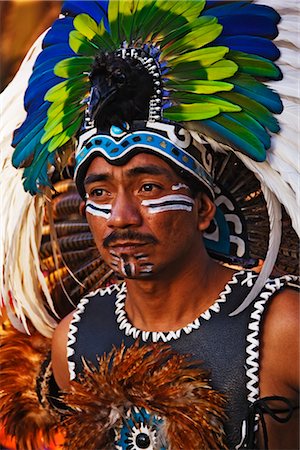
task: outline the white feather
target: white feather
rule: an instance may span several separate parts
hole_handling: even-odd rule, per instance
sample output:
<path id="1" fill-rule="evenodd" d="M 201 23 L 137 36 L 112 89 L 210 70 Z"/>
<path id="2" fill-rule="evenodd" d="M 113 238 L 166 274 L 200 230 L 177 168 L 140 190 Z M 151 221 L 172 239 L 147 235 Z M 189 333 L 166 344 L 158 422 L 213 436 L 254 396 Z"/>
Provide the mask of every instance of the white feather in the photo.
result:
<path id="1" fill-rule="evenodd" d="M 237 309 L 230 314 L 231 317 L 238 314 L 248 307 L 251 302 L 259 295 L 267 280 L 270 276 L 274 266 L 274 262 L 276 261 L 281 241 L 281 230 L 282 226 L 281 221 L 281 206 L 276 197 L 266 186 L 262 185 L 262 189 L 266 202 L 270 224 L 270 228 L 268 248 L 263 266 L 254 285 L 248 295 Z"/>
<path id="2" fill-rule="evenodd" d="M 278 26 L 279 32 L 275 42 L 281 53 L 280 59 L 276 62 L 284 75 L 282 80 L 268 83 L 269 87 L 278 92 L 283 102 L 284 110 L 278 117 L 281 130 L 279 134 L 272 136 L 272 144 L 267 153 L 267 161 L 262 164 L 252 164 L 244 159 L 246 165 L 254 170 L 259 179 L 272 191 L 284 206 L 291 218 L 294 229 L 300 236 L 299 213 L 300 178 L 299 141 L 299 119 L 300 115 L 299 102 L 299 94 L 300 90 L 299 79 L 300 55 L 299 51 L 300 41 L 299 25 L 300 21 L 300 10 L 298 0 L 256 0 L 255 3 L 267 5 L 274 8 L 281 16 L 281 20 Z"/>
<path id="3" fill-rule="evenodd" d="M 5 120 L 1 120 L 0 135 L 1 161 L 0 166 L 0 199 L 1 221 L 0 251 L 1 277 L 1 294 L 11 320 L 15 326 L 28 332 L 27 317 L 39 332 L 46 336 L 51 336 L 56 323 L 46 308 L 47 302 L 54 314 L 53 303 L 42 272 L 40 267 L 39 250 L 42 230 L 44 199 L 40 196 L 33 197 L 23 190 L 22 175 L 22 170 L 17 170 L 12 166 L 11 161 L 13 150 L 11 143 L 14 130 L 25 120 L 26 113 L 22 105 L 25 92 L 34 62 L 41 51 L 41 44 L 44 36 L 42 34 L 29 51 L 16 76 L 1 95 L 2 114 L 5 113 Z"/>

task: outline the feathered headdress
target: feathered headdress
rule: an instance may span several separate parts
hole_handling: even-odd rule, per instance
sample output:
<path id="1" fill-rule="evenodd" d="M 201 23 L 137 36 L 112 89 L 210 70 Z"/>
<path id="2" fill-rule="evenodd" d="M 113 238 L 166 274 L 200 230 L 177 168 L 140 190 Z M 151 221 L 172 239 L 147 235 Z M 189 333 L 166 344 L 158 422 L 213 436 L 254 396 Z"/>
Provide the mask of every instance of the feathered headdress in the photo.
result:
<path id="1" fill-rule="evenodd" d="M 289 21 L 294 17 L 278 5 L 278 12 L 259 1 L 175 1 L 151 0 L 109 1 L 65 1 L 61 16 L 43 38 L 43 49 L 36 58 L 25 95 L 26 118 L 14 134 L 12 163 L 16 167 L 23 167 L 24 188 L 38 199 L 50 189 L 53 170 L 62 171 L 73 147 L 77 146 L 75 177 L 80 192 L 81 180 L 87 165 L 97 153 L 113 163 L 120 164 L 138 148 L 158 154 L 200 183 L 215 199 L 217 214 L 205 236 L 208 250 L 216 257 L 245 265 L 253 263 L 258 258 L 266 259 L 259 279 L 241 308 L 245 307 L 256 295 L 270 273 L 280 251 L 281 229 L 281 203 L 289 215 L 295 230 L 299 233 L 296 199 L 298 178 L 294 125 L 296 102 L 289 75 L 297 68 L 296 45 Z M 26 276 L 15 262 L 22 249 L 15 242 L 15 231 L 22 231 L 12 223 L 9 244 L 5 244 L 4 255 L 5 264 L 3 293 L 6 298 L 9 289 L 17 301 L 14 306 L 18 317 L 28 316 L 43 333 L 50 333 L 52 316 L 43 301 L 35 302 L 39 294 L 32 278 L 32 273 L 41 280 L 40 268 L 30 263 Z M 22 193 L 37 215 L 35 225 L 40 219 L 41 204 L 35 205 L 27 193 Z M 34 294 L 32 303 L 21 292 L 22 279 L 28 286 L 28 291 Z M 35 230 L 35 239 L 27 254 L 36 254 L 40 237 Z M 290 259 L 295 239 L 293 234 L 288 244 L 289 251 L 286 257 Z M 19 219 L 33 216 L 19 207 Z M 50 306 L 51 301 L 45 287 L 44 292 Z M 272 88 L 277 85 L 281 98 Z M 11 190 L 5 194 L 9 203 Z M 8 204 L 5 215 L 12 210 Z M 274 114 L 281 114 L 278 122 Z M 13 258 L 7 255 L 12 250 Z"/>

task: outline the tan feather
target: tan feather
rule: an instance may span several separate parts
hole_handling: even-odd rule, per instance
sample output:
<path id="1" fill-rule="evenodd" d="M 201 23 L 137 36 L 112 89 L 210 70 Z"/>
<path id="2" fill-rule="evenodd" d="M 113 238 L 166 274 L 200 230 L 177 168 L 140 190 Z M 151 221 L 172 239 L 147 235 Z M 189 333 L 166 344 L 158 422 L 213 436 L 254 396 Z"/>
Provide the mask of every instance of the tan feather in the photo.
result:
<path id="1" fill-rule="evenodd" d="M 110 354 L 101 356 L 98 368 L 86 363 L 79 381 L 73 381 L 71 391 L 65 395 L 65 401 L 72 410 L 68 412 L 64 424 L 66 431 L 66 448 L 92 450 L 113 448 L 114 440 L 110 431 L 115 426 L 121 425 L 127 411 L 134 406 L 145 409 L 151 414 L 163 419 L 164 424 L 159 433 L 163 433 L 169 449 L 176 450 L 195 447 L 205 449 L 225 449 L 223 425 L 225 418 L 224 408 L 225 404 L 224 397 L 209 387 L 207 371 L 203 370 L 195 361 L 191 362 L 189 356 L 177 354 L 164 344 L 157 344 L 141 347 L 137 344 L 127 349 L 122 345 L 119 349 L 114 348 Z"/>
<path id="2" fill-rule="evenodd" d="M 4 425 L 6 433 L 16 438 L 17 450 L 36 450 L 44 447 L 53 439 L 57 428 L 56 423 L 59 423 L 58 418 L 52 415 L 49 410 L 40 403 L 38 396 L 36 383 L 40 373 L 42 364 L 46 358 L 50 348 L 50 340 L 35 332 L 30 336 L 11 329 L 6 329 L 5 333 L 1 337 L 0 357 L 1 361 L 0 392 L 0 420 Z"/>

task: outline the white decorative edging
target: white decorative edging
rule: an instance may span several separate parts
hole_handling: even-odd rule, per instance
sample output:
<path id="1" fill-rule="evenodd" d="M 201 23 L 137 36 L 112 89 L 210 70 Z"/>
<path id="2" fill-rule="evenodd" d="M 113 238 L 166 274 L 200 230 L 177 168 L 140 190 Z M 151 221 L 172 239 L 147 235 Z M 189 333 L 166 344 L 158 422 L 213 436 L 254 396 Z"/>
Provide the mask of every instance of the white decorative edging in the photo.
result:
<path id="1" fill-rule="evenodd" d="M 231 285 L 238 282 L 236 276 L 244 273 L 244 271 L 240 271 L 232 276 L 232 278 L 225 286 L 224 290 L 219 294 L 219 298 L 204 312 L 197 318 L 186 326 L 177 330 L 166 332 L 159 332 L 143 331 L 134 327 L 129 321 L 125 309 L 125 303 L 127 291 L 125 282 L 124 282 L 116 296 L 115 309 L 116 320 L 120 330 L 123 330 L 126 336 L 131 336 L 136 340 L 139 336 L 142 341 L 146 342 L 151 338 L 152 342 L 156 342 L 160 341 L 167 342 L 173 340 L 179 339 L 183 332 L 187 334 L 191 333 L 193 330 L 198 329 L 201 325 L 201 321 L 200 319 L 208 321 L 212 317 L 212 313 L 219 313 L 221 309 L 221 304 L 226 302 L 228 295 L 232 292 Z"/>
<path id="2" fill-rule="evenodd" d="M 246 359 L 246 375 L 250 380 L 245 384 L 248 391 L 247 399 L 249 403 L 252 404 L 259 399 L 259 367 L 260 323 L 268 300 L 272 297 L 274 293 L 280 289 L 286 284 L 291 281 L 298 279 L 298 277 L 286 275 L 279 278 L 272 279 L 268 279 L 265 285 L 253 307 L 254 309 L 251 314 L 248 327 L 250 331 L 246 338 L 246 339 L 249 344 L 246 348 L 246 353 L 248 356 Z M 243 444 L 247 431 L 246 419 L 242 422 L 241 433 L 241 442 L 234 448 L 240 449 Z M 254 427 L 254 431 L 257 431 L 259 418 L 256 416 L 256 422 Z"/>
<path id="3" fill-rule="evenodd" d="M 73 317 L 70 323 L 69 327 L 67 347 L 67 355 L 68 365 L 70 376 L 70 380 L 76 379 L 75 362 L 69 360 L 70 357 L 74 355 L 75 351 L 73 347 L 76 341 L 76 334 L 78 330 L 77 325 L 81 319 L 81 315 L 85 312 L 85 307 L 89 302 L 90 298 L 94 296 L 99 293 L 100 296 L 103 296 L 107 294 L 110 295 L 115 289 L 119 289 L 119 285 L 113 285 L 103 289 L 98 289 L 86 295 L 86 297 L 82 298 L 74 312 Z"/>

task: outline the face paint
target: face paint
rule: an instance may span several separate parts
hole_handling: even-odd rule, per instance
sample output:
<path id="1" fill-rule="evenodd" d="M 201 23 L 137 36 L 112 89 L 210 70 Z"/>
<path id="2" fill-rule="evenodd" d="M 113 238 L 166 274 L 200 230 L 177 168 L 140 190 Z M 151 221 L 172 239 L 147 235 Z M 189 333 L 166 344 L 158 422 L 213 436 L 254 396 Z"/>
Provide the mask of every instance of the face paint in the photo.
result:
<path id="1" fill-rule="evenodd" d="M 135 264 L 131 261 L 129 261 L 129 259 L 127 255 L 121 255 L 120 258 L 120 265 L 121 271 L 125 277 L 131 278 L 135 275 L 136 271 Z"/>
<path id="2" fill-rule="evenodd" d="M 178 190 L 182 188 L 184 188 L 190 190 L 190 189 L 186 184 L 182 183 L 178 183 L 178 184 L 172 186 L 171 189 L 174 191 Z"/>
<path id="3" fill-rule="evenodd" d="M 153 264 L 147 260 L 147 255 L 145 254 L 128 255 L 124 254 L 118 255 L 113 251 L 109 251 L 112 258 L 110 264 L 114 270 L 120 273 L 127 278 L 131 278 L 139 276 L 146 276 L 152 272 Z"/>
<path id="4" fill-rule="evenodd" d="M 141 203 L 142 206 L 147 206 L 150 214 L 153 214 L 173 210 L 182 210 L 186 211 L 191 212 L 194 204 L 194 201 L 189 197 L 185 195 L 176 194 L 178 195 L 172 194 L 174 195 L 167 195 L 157 199 L 147 200 L 143 200 Z"/>
<path id="5" fill-rule="evenodd" d="M 108 204 L 98 204 L 90 200 L 87 200 L 86 205 L 86 212 L 98 217 L 103 217 L 101 218 L 109 219 L 111 215 L 111 213 L 112 205 Z"/>

